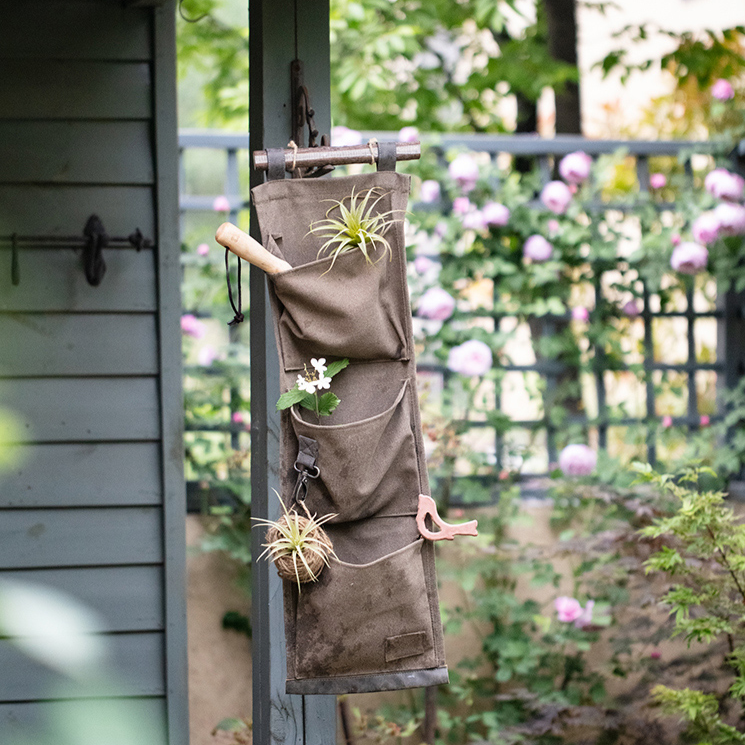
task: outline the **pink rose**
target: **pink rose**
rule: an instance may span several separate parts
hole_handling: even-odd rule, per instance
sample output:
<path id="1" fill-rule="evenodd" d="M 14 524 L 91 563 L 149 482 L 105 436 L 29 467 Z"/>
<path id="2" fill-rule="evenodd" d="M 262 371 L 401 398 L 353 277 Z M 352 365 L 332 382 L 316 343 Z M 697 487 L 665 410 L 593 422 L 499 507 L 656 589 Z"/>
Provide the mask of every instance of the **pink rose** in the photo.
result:
<path id="1" fill-rule="evenodd" d="M 483 207 L 482 212 L 486 224 L 490 226 L 506 226 L 510 217 L 510 210 L 503 204 L 496 202 L 489 202 Z"/>
<path id="2" fill-rule="evenodd" d="M 716 197 L 722 199 L 729 201 L 738 201 L 742 198 L 745 187 L 745 181 L 742 177 L 723 168 L 717 168 L 708 173 L 705 178 L 704 185 L 706 191 Z"/>
<path id="3" fill-rule="evenodd" d="M 621 311 L 628 317 L 632 318 L 636 317 L 640 314 L 640 310 L 635 300 L 630 300 L 622 306 Z"/>
<path id="4" fill-rule="evenodd" d="M 360 132 L 341 125 L 331 128 L 331 142 L 333 146 L 337 147 L 352 146 L 362 144 L 362 136 Z"/>
<path id="5" fill-rule="evenodd" d="M 467 214 L 472 208 L 472 204 L 467 196 L 458 196 L 453 201 L 453 205 L 452 210 L 454 214 L 463 215 Z"/>
<path id="6" fill-rule="evenodd" d="M 446 222 L 440 221 L 435 225 L 434 233 L 437 237 L 442 238 L 446 235 L 448 230 L 448 226 Z"/>
<path id="7" fill-rule="evenodd" d="M 677 246 L 681 244 L 682 239 L 680 235 L 681 234 L 675 233 L 671 235 L 671 242 L 673 246 Z"/>
<path id="8" fill-rule="evenodd" d="M 550 236 L 552 237 L 558 234 L 560 229 L 560 224 L 558 220 L 553 218 L 548 220 L 547 225 L 548 231 Z"/>
<path id="9" fill-rule="evenodd" d="M 466 154 L 460 154 L 449 164 L 449 175 L 461 188 L 465 192 L 471 191 L 475 186 L 479 177 L 478 165 L 470 155 Z"/>
<path id="10" fill-rule="evenodd" d="M 528 259 L 534 262 L 543 262 L 549 260 L 553 254 L 553 245 L 542 236 L 535 234 L 527 238 L 523 246 L 523 256 Z"/>
<path id="11" fill-rule="evenodd" d="M 413 126 L 405 126 L 400 130 L 399 135 L 399 141 L 406 142 L 417 142 L 419 139 L 419 131 L 417 127 Z"/>
<path id="12" fill-rule="evenodd" d="M 457 301 L 446 291 L 439 287 L 432 287 L 425 292 L 421 297 L 418 303 L 417 310 L 417 315 L 425 319 L 445 321 L 452 315 Z"/>
<path id="13" fill-rule="evenodd" d="M 712 97 L 720 101 L 729 100 L 734 97 L 734 90 L 729 81 L 720 78 L 713 83 L 710 90 Z"/>
<path id="14" fill-rule="evenodd" d="M 414 267 L 415 271 L 419 274 L 425 274 L 434 266 L 434 262 L 426 256 L 417 256 L 414 261 Z"/>
<path id="15" fill-rule="evenodd" d="M 712 212 L 705 212 L 695 219 L 691 227 L 692 234 L 696 242 L 704 244 L 711 243 L 718 239 L 720 225 L 716 215 Z"/>
<path id="16" fill-rule="evenodd" d="M 650 658 L 654 660 L 657 660 L 661 658 L 661 652 L 659 649 L 655 649 L 650 652 Z"/>
<path id="17" fill-rule="evenodd" d="M 422 182 L 420 189 L 420 200 L 425 203 L 432 203 L 439 200 L 441 191 L 439 181 L 429 179 Z"/>
<path id="18" fill-rule="evenodd" d="M 565 596 L 562 596 L 555 599 L 555 606 L 557 613 L 558 620 L 565 623 L 570 623 L 575 621 L 582 616 L 583 610 L 579 601 L 574 598 Z"/>
<path id="19" fill-rule="evenodd" d="M 233 423 L 242 423 L 244 422 L 244 418 L 242 413 L 240 412 L 234 412 L 231 418 Z"/>
<path id="20" fill-rule="evenodd" d="M 230 211 L 230 203 L 227 197 L 222 195 L 215 198 L 213 202 L 213 211 L 226 212 Z"/>
<path id="21" fill-rule="evenodd" d="M 559 173 L 564 180 L 572 184 L 580 184 L 589 177 L 592 164 L 592 158 L 583 151 L 577 151 L 568 154 L 561 159 L 559 166 Z"/>
<path id="22" fill-rule="evenodd" d="M 706 427 L 710 426 L 710 416 L 705 414 L 704 414 L 700 416 L 700 426 L 702 427 Z"/>
<path id="23" fill-rule="evenodd" d="M 595 468 L 597 463 L 597 453 L 585 444 L 569 444 L 561 452 L 559 458 L 559 467 L 565 476 L 587 476 L 591 474 Z"/>
<path id="24" fill-rule="evenodd" d="M 186 314 L 181 317 L 181 329 L 183 333 L 194 338 L 198 339 L 203 337 L 205 333 L 205 329 L 204 324 L 200 321 L 192 314 Z"/>
<path id="25" fill-rule="evenodd" d="M 667 184 L 667 179 L 665 175 L 661 173 L 651 173 L 649 179 L 651 188 L 656 189 L 660 189 L 664 188 Z"/>
<path id="26" fill-rule="evenodd" d="M 447 366 L 451 371 L 468 376 L 481 376 L 487 373 L 491 368 L 493 360 L 491 349 L 483 342 L 479 340 L 470 340 L 451 349 L 448 358 Z"/>
<path id="27" fill-rule="evenodd" d="M 575 628 L 584 629 L 592 625 L 593 613 L 595 602 L 594 600 L 588 600 L 580 616 L 574 620 Z"/>
<path id="28" fill-rule="evenodd" d="M 571 309 L 571 315 L 573 319 L 582 322 L 587 322 L 590 316 L 589 311 L 586 307 L 578 306 Z"/>
<path id="29" fill-rule="evenodd" d="M 568 186 L 563 181 L 551 181 L 545 185 L 540 195 L 540 199 L 547 208 L 556 214 L 564 214 L 568 206 L 572 199 L 572 195 Z"/>
<path id="30" fill-rule="evenodd" d="M 705 269 L 708 262 L 708 251 L 706 247 L 697 243 L 689 242 L 684 242 L 674 249 L 671 259 L 671 267 L 676 271 L 687 274 L 693 275 Z"/>
<path id="31" fill-rule="evenodd" d="M 218 355 L 217 351 L 211 345 L 206 345 L 199 350 L 197 357 L 198 364 L 205 367 L 209 366 L 217 359 Z"/>
<path id="32" fill-rule="evenodd" d="M 479 231 L 483 231 L 487 226 L 487 224 L 483 212 L 479 210 L 473 210 L 464 215 L 462 219 L 463 228 Z"/>
<path id="33" fill-rule="evenodd" d="M 198 245 L 196 251 L 198 255 L 203 256 L 207 256 L 209 252 L 209 245 L 205 243 L 203 243 Z"/>
<path id="34" fill-rule="evenodd" d="M 671 416 L 669 415 L 664 415 L 661 420 L 661 424 L 663 428 L 670 428 L 673 424 L 673 420 Z"/>
<path id="35" fill-rule="evenodd" d="M 722 202 L 714 209 L 713 213 L 719 224 L 720 233 L 728 236 L 741 235 L 745 234 L 745 206 L 736 203 Z"/>

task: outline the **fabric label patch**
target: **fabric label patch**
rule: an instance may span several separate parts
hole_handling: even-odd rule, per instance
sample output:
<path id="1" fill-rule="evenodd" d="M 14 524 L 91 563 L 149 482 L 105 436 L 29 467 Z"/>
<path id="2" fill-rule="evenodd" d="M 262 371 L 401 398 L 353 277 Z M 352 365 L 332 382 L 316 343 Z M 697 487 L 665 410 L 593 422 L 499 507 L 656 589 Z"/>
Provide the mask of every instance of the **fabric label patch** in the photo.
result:
<path id="1" fill-rule="evenodd" d="M 422 631 L 394 636 L 386 638 L 385 643 L 385 661 L 389 662 L 421 654 L 428 648 L 426 633 Z"/>

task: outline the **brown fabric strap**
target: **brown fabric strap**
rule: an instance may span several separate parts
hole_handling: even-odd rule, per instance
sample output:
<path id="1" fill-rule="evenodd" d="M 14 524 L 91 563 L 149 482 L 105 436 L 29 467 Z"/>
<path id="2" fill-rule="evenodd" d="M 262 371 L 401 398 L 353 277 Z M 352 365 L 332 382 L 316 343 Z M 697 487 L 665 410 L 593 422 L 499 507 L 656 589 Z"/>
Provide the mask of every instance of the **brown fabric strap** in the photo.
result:
<path id="1" fill-rule="evenodd" d="M 378 143 L 378 154 L 377 171 L 396 171 L 396 142 L 392 141 L 384 141 Z"/>
<path id="2" fill-rule="evenodd" d="M 284 150 L 280 148 L 267 148 L 267 154 L 268 166 L 267 179 L 268 181 L 277 180 L 283 180 L 285 177 L 285 161 Z"/>
<path id="3" fill-rule="evenodd" d="M 317 467 L 318 451 L 318 444 L 316 440 L 300 435 L 298 439 L 299 441 L 299 451 L 295 463 L 296 468 L 303 468 L 311 470 Z"/>

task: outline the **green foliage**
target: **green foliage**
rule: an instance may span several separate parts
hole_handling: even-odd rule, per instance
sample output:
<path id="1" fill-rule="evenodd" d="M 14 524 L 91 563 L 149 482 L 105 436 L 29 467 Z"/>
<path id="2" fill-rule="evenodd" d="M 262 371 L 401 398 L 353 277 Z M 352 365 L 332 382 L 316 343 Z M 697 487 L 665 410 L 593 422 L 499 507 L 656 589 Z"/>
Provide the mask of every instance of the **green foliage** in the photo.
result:
<path id="1" fill-rule="evenodd" d="M 640 482 L 651 483 L 674 498 L 678 506 L 671 515 L 659 518 L 640 532 L 647 538 L 667 541 L 646 562 L 647 572 L 664 571 L 676 582 L 661 599 L 675 619 L 675 634 L 684 636 L 689 643 L 696 641 L 709 644 L 724 638 L 729 653 L 726 659 L 734 678 L 726 695 L 689 689 L 677 690 L 661 685 L 654 687 L 652 694 L 667 714 L 678 714 L 688 723 L 687 732 L 690 741 L 704 745 L 727 745 L 745 742 L 745 735 L 722 718 L 745 699 L 745 617 L 742 610 L 745 599 L 745 525 L 726 502 L 723 492 L 698 488 L 701 477 L 712 473 L 709 468 L 689 466 L 675 476 L 658 474 L 646 464 L 636 464 Z"/>

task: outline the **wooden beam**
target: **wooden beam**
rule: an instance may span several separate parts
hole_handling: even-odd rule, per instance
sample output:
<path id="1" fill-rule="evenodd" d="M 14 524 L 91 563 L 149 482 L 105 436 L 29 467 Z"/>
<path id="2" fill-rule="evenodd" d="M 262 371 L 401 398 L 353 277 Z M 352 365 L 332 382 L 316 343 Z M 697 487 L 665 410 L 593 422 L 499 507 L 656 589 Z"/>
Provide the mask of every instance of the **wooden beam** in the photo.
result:
<path id="1" fill-rule="evenodd" d="M 305 77 L 320 132 L 328 132 L 330 127 L 329 64 L 329 0 L 252 0 L 249 6 L 250 44 L 250 103 L 249 124 L 252 148 L 284 147 L 291 138 L 290 64 L 297 57 L 305 63 Z M 253 742 L 270 745 L 329 745 L 336 742 L 336 709 L 334 696 L 295 696 L 284 693 L 286 676 L 282 587 L 276 571 L 266 562 L 257 562 L 253 569 Z M 252 516 L 275 519 L 279 516 L 279 505 L 271 490 L 279 488 L 279 418 L 274 407 L 279 396 L 279 370 L 264 272 L 252 266 L 250 276 L 252 443 Z M 262 534 L 257 529 L 252 536 L 252 554 L 257 557 L 261 552 Z M 251 212 L 251 235 L 260 241 L 256 214 Z M 251 186 L 263 182 L 263 174 L 252 170 Z"/>

